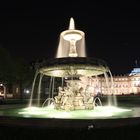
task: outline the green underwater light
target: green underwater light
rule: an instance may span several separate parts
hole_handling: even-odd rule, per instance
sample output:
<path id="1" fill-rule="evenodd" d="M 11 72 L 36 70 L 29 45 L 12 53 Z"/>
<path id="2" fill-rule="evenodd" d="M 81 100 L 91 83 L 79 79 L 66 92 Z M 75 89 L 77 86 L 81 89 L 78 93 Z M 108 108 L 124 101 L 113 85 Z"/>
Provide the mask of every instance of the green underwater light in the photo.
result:
<path id="1" fill-rule="evenodd" d="M 31 117 L 48 118 L 57 118 L 62 119 L 60 118 L 71 119 L 86 119 L 103 118 L 112 117 L 116 117 L 120 115 L 123 115 L 123 113 L 128 113 L 132 111 L 129 109 L 125 109 L 112 106 L 99 106 L 94 108 L 96 109 L 92 110 L 77 110 L 71 111 L 61 110 L 57 110 L 52 107 L 54 106 L 50 106 L 42 108 L 36 107 L 30 107 L 22 109 L 17 113 L 24 116 L 22 117 Z"/>

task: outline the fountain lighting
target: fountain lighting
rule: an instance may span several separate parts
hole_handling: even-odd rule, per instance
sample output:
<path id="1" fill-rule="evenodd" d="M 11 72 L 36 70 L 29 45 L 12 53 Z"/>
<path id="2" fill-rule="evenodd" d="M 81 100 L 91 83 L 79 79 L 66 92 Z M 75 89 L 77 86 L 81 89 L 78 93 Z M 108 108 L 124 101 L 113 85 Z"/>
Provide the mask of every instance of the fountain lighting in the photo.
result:
<path id="1" fill-rule="evenodd" d="M 72 111 L 58 110 L 53 109 L 55 108 L 50 108 L 49 106 L 44 108 L 35 107 L 31 107 L 23 109 L 19 111 L 19 114 L 23 115 L 23 117 L 29 116 L 30 114 L 30 117 L 34 117 L 47 118 L 56 118 L 63 119 L 61 118 L 74 119 L 94 119 L 98 118 L 115 117 L 121 117 L 119 116 L 125 113 L 131 113 L 131 109 L 125 109 L 112 106 L 101 106 L 103 107 L 99 106 L 94 108 L 96 109 L 92 110 L 80 110 Z"/>
<path id="2" fill-rule="evenodd" d="M 99 83 L 98 76 L 103 75 L 104 75 L 106 82 L 106 86 L 108 90 L 109 95 L 113 93 L 112 86 L 113 88 L 113 82 L 109 68 L 106 63 L 106 62 L 100 59 L 94 58 L 85 57 L 85 51 L 84 53 L 80 53 L 82 48 L 79 48 L 83 45 L 77 46 L 77 45 L 81 43 L 85 39 L 85 35 L 83 31 L 75 29 L 75 25 L 74 20 L 75 19 L 71 18 L 68 30 L 62 31 L 60 34 L 61 40 L 60 38 L 59 47 L 61 46 L 61 54 L 59 54 L 59 57 L 47 60 L 39 65 L 39 67 L 35 76 L 35 81 L 34 79 L 32 90 L 30 102 L 30 108 L 32 105 L 35 82 L 37 75 L 41 74 L 40 75 L 38 89 L 38 107 L 40 102 L 41 84 L 42 78 L 45 76 L 51 77 L 50 88 L 49 98 L 45 100 L 44 104 L 43 102 L 43 107 L 45 107 L 46 100 L 49 104 L 50 100 L 54 105 L 54 110 L 76 111 L 77 110 L 92 110 L 98 105 L 102 105 L 102 104 L 99 98 L 94 98 L 98 91 L 100 91 L 99 87 Z M 53 89 L 55 85 L 54 78 L 56 77 L 63 78 L 66 85 L 63 87 L 59 86 L 59 90 L 57 95 L 53 96 Z M 91 77 L 96 77 L 97 81 L 96 85 L 89 84 L 85 85 L 81 85 L 83 77 L 85 77 L 91 79 Z M 111 105 L 113 101 L 111 101 L 116 99 L 114 98 L 109 98 L 109 104 Z M 109 73 L 111 78 L 110 83 L 111 81 L 111 84 L 109 83 L 108 74 L 106 73 Z M 65 78 L 66 76 L 68 80 L 64 79 Z M 69 50 L 67 52 L 67 54 L 65 50 Z M 75 78 L 80 80 L 74 80 Z M 66 45 L 68 42 L 68 46 Z M 60 51 L 60 47 L 58 50 Z"/>

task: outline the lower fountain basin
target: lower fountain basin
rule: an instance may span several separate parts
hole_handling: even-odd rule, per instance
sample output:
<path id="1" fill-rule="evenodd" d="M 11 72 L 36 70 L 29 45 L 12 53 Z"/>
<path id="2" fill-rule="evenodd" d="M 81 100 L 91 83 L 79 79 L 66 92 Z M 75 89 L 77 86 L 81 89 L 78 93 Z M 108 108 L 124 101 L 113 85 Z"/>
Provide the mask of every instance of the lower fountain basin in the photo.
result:
<path id="1" fill-rule="evenodd" d="M 140 136 L 136 135 L 139 134 L 140 124 L 140 107 L 135 107 L 127 109 L 125 107 L 123 108 L 116 108 L 116 113 L 108 110 L 110 108 L 111 110 L 112 106 L 107 109 L 107 107 L 103 107 L 102 109 L 100 107 L 95 109 L 95 111 L 88 111 L 84 112 L 83 110 L 81 111 L 71 112 L 61 111 L 55 110 L 55 111 L 51 113 L 52 109 L 53 108 L 47 108 L 49 109 L 44 108 L 40 109 L 41 108 L 23 108 L 14 106 L 13 109 L 10 105 L 10 108 L 4 109 L 6 108 L 0 109 L 0 137 L 3 139 L 24 139 L 28 138 L 39 139 L 43 139 L 44 137 L 51 138 L 61 138 L 66 138 L 67 136 L 72 139 L 74 138 L 79 139 L 83 138 L 84 139 L 88 139 L 92 137 L 105 140 L 109 138 L 115 140 L 122 138 L 122 139 L 126 139 L 135 137 L 135 138 Z M 47 116 L 47 111 L 49 111 L 50 109 L 50 116 Z M 104 115 L 102 115 L 106 112 L 113 112 L 108 114 Z M 104 113 L 98 112 L 99 110 L 101 111 L 103 109 Z M 43 111 L 45 113 L 40 113 Z M 53 116 L 56 115 L 57 113 L 57 116 Z M 39 113 L 41 114 L 36 114 Z M 95 116 L 92 115 L 94 114 Z M 71 117 L 69 116 L 72 115 Z"/>
<path id="2" fill-rule="evenodd" d="M 78 110 L 74 111 L 56 110 L 50 107 L 39 108 L 35 107 L 25 108 L 12 108 L 5 110 L 1 109 L 0 112 L 0 117 L 1 119 L 0 124 L 20 125 L 33 126 L 44 126 L 50 128 L 57 128 L 61 127 L 72 128 L 70 127 L 77 128 L 85 128 L 89 126 L 90 125 L 95 125 L 93 126 L 97 128 L 108 127 L 113 127 L 129 125 L 133 125 L 139 123 L 140 123 L 140 107 L 128 109 L 112 107 L 110 106 L 106 106 L 102 107 L 97 107 L 93 110 Z"/>

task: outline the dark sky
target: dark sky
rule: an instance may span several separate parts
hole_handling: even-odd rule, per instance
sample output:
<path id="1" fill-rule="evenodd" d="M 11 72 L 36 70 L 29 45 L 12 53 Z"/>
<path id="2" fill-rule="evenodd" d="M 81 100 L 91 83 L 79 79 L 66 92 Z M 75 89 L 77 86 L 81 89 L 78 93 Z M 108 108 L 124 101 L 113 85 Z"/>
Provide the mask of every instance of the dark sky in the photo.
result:
<path id="1" fill-rule="evenodd" d="M 94 57 L 99 58 L 105 60 L 113 73 L 127 74 L 135 65 L 135 60 L 137 59 L 140 65 L 140 11 L 139 4 L 132 1 L 125 3 L 109 3 L 111 2 L 97 3 L 96 1 L 92 1 L 92 3 L 85 1 L 77 3 L 75 1 L 57 2 L 53 1 L 50 3 L 39 1 L 32 1 L 22 2 L 12 1 L 8 1 L 0 2 L 0 46 L 6 48 L 12 55 L 23 59 L 29 62 L 39 59 L 50 57 L 54 57 L 57 49 L 59 37 L 60 32 L 68 28 L 70 16 L 75 19 L 76 28 L 85 32 L 86 38 L 86 45 L 87 53 L 89 57 Z"/>

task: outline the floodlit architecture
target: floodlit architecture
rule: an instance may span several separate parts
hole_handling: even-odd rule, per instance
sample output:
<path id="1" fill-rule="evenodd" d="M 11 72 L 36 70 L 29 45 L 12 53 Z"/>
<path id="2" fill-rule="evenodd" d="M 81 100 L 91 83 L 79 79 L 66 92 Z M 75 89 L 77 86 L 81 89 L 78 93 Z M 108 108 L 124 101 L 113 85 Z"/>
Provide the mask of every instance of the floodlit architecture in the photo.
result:
<path id="1" fill-rule="evenodd" d="M 114 76 L 114 94 L 118 95 L 127 94 L 139 94 L 140 92 L 140 68 L 134 68 L 131 72 L 130 74 L 122 76 Z"/>
<path id="2" fill-rule="evenodd" d="M 122 95 L 139 94 L 140 94 L 140 68 L 134 68 L 131 72 L 130 74 L 120 75 L 114 75 L 113 78 L 113 93 L 111 93 L 109 94 Z M 108 95 L 107 86 L 105 82 L 105 78 L 101 77 L 97 78 L 99 79 L 93 78 L 89 78 L 87 82 L 94 88 L 95 94 L 98 94 L 99 93 L 103 95 Z"/>

